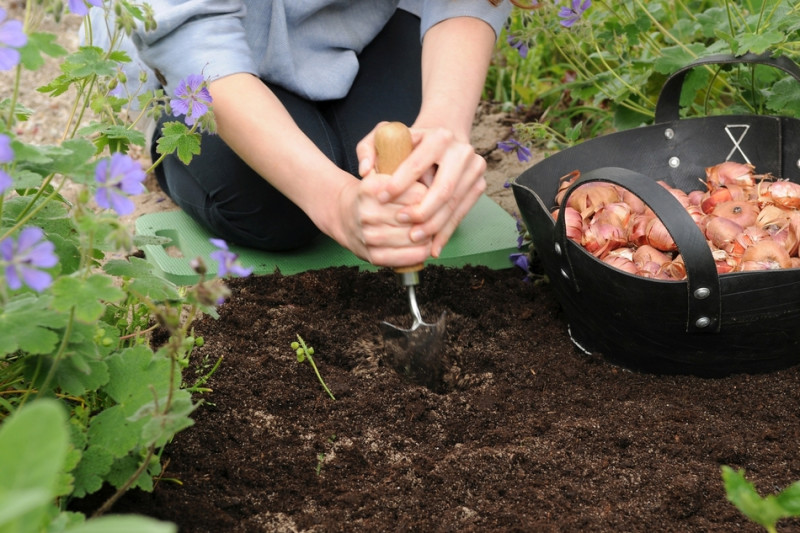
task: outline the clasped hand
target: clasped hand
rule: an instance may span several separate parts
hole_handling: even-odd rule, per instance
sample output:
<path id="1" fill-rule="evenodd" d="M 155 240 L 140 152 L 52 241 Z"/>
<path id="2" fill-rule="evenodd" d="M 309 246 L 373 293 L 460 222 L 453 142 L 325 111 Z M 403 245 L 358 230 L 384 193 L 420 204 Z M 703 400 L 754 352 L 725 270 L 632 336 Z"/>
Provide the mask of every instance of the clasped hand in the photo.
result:
<path id="1" fill-rule="evenodd" d="M 351 248 L 356 254 L 375 265 L 398 267 L 421 263 L 430 257 L 438 257 L 460 222 L 486 189 L 485 174 L 486 164 L 469 143 L 459 139 L 451 132 L 443 128 L 424 129 L 411 128 L 414 149 L 392 175 L 378 174 L 374 169 L 376 157 L 374 142 L 374 130 L 357 145 L 362 180 L 351 187 L 351 202 L 346 202 L 352 209 Z"/>

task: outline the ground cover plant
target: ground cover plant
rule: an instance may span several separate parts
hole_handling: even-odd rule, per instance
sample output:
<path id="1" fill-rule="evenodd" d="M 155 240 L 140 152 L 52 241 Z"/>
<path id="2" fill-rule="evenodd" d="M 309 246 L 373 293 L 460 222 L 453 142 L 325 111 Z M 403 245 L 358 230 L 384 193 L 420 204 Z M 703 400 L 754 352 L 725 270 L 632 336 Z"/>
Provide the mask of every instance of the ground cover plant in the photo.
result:
<path id="1" fill-rule="evenodd" d="M 61 75 L 40 89 L 54 95 L 76 90 L 75 106 L 58 145 L 41 146 L 21 141 L 14 132 L 32 113 L 17 103 L 18 83 L 0 104 L 0 479 L 0 531 L 175 531 L 353 530 L 677 530 L 799 530 L 797 505 L 798 370 L 790 369 L 765 376 L 734 376 L 721 380 L 637 375 L 576 351 L 547 284 L 529 263 L 524 234 L 514 262 L 523 269 L 428 269 L 422 291 L 426 317 L 448 310 L 448 346 L 455 351 L 446 391 L 439 395 L 404 382 L 380 362 L 379 317 L 401 324 L 408 307 L 390 272 L 367 273 L 346 269 L 230 281 L 230 291 L 215 279 L 179 288 L 155 275 L 144 260 L 126 255 L 139 244 L 119 222 L 146 172 L 129 155 L 145 141 L 134 125 L 146 115 L 166 108 L 176 115 L 159 147 L 188 159 L 200 149 L 193 131 L 213 127 L 202 77 L 190 76 L 177 94 L 125 94 L 122 52 L 86 47 L 68 55 L 35 21 L 101 4 L 117 13 L 120 33 L 136 24 L 150 24 L 146 4 L 74 0 L 67 3 L 27 1 L 20 20 L 0 15 L 0 69 L 37 69 L 45 56 L 61 57 Z M 712 53 L 772 50 L 793 56 L 799 17 L 789 2 L 575 2 L 544 2 L 539 10 L 513 12 L 486 87 L 486 98 L 504 107 L 517 128 L 495 148 L 524 160 L 536 149 L 556 150 L 607 131 L 648 123 L 662 79 L 691 58 Z M 797 84 L 766 68 L 700 69 L 687 83 L 682 103 L 689 115 L 747 110 L 793 113 Z M 220 275 L 245 275 L 223 242 L 217 242 Z M 62 195 L 66 180 L 81 186 L 75 199 Z M 103 516 L 110 510 L 156 518 Z"/>
<path id="2" fill-rule="evenodd" d="M 156 91 L 134 99 L 114 92 L 126 54 L 85 45 L 70 55 L 56 42 L 54 34 L 37 31 L 36 23 L 43 15 L 61 17 L 64 6 L 59 2 L 26 2 L 22 19 L 13 19 L 0 7 L 0 70 L 16 69 L 15 81 L 0 103 L 0 423 L 0 531 L 175 531 L 175 526 L 149 518 L 103 516 L 128 488 L 150 490 L 161 471 L 161 452 L 176 433 L 191 425 L 200 383 L 183 383 L 182 374 L 199 339 L 191 333 L 192 322 L 201 312 L 212 315 L 228 291 L 217 279 L 203 280 L 194 287 L 178 287 L 157 276 L 143 259 L 124 255 L 141 243 L 118 218 L 133 211 L 132 195 L 142 192 L 147 169 L 129 155 L 131 147 L 144 145 L 144 136 L 133 127 L 143 115 L 171 111 L 177 118 L 166 127 L 167 135 L 159 150 L 188 159 L 199 151 L 196 128 L 213 126 L 213 120 L 203 117 L 209 101 L 202 77 L 190 77 L 173 98 Z M 22 141 L 15 133 L 34 111 L 19 104 L 21 69 L 37 70 L 47 57 L 61 57 L 61 75 L 37 90 L 55 95 L 74 90 L 76 96 L 60 144 L 38 145 Z M 94 519 L 67 509 L 69 499 L 95 493 L 105 485 L 116 488 L 92 513 Z M 118 2 L 117 33 L 134 23 L 149 24 L 145 9 L 127 2 Z M 245 274 L 223 242 L 216 242 L 220 274 Z M 169 338 L 160 346 L 151 345 L 148 334 L 156 326 L 167 329 Z M 67 8 L 74 14 L 86 14 L 88 6 L 83 0 L 72 0 Z M 67 183 L 78 184 L 76 197 L 68 199 L 62 193 Z"/>

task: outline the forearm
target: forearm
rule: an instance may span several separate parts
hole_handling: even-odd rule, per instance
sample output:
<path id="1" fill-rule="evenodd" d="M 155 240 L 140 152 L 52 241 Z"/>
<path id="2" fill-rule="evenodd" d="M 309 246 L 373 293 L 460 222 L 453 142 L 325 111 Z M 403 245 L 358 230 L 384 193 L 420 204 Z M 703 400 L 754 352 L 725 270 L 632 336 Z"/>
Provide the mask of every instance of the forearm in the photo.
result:
<path id="1" fill-rule="evenodd" d="M 248 74 L 235 74 L 212 82 L 209 87 L 213 100 L 213 104 L 219 135 L 248 165 L 302 209 L 323 232 L 340 240 L 332 213 L 332 199 L 337 198 L 346 183 L 355 179 L 330 161 L 299 128 L 276 96 L 257 78 Z"/>
<path id="2" fill-rule="evenodd" d="M 460 17 L 445 20 L 431 27 L 425 34 L 423 42 L 422 67 L 423 96 L 421 110 L 413 126 L 422 128 L 443 127 L 453 132 L 458 140 L 468 142 L 474 117 L 483 89 L 495 42 L 495 35 L 492 27 L 480 19 L 469 17 Z"/>

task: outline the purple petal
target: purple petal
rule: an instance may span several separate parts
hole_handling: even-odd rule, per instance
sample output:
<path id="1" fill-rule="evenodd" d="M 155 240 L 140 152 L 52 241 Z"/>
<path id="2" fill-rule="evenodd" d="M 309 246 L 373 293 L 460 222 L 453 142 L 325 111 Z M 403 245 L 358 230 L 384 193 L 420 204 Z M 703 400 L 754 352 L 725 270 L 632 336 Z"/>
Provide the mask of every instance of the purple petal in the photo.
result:
<path id="1" fill-rule="evenodd" d="M 10 47 L 18 48 L 24 46 L 27 42 L 27 36 L 24 32 L 22 22 L 17 20 L 10 20 L 0 24 L 0 43 Z"/>
<path id="2" fill-rule="evenodd" d="M 0 71 L 9 70 L 13 68 L 19 63 L 20 59 L 20 55 L 18 51 L 14 49 L 2 47 L 0 45 Z"/>
<path id="3" fill-rule="evenodd" d="M 41 292 L 52 284 L 52 278 L 49 273 L 31 268 L 22 267 L 21 270 L 24 283 L 38 292 Z"/>
<path id="4" fill-rule="evenodd" d="M 41 268 L 49 268 L 55 266 L 58 262 L 58 256 L 54 254 L 55 246 L 51 241 L 44 240 L 44 241 L 38 243 L 31 251 L 29 255 L 30 259 L 30 263 L 34 266 Z"/>
<path id="5" fill-rule="evenodd" d="M 172 112 L 173 116 L 186 115 L 189 110 L 189 103 L 181 99 L 173 99 L 169 102 L 172 108 Z"/>
<path id="6" fill-rule="evenodd" d="M 77 15 L 83 16 L 88 14 L 88 8 L 84 0 L 68 0 L 68 7 L 71 12 Z"/>
<path id="7" fill-rule="evenodd" d="M 251 275 L 254 269 L 250 268 L 246 268 L 238 264 L 234 264 L 230 266 L 230 271 L 234 274 L 239 277 L 246 277 Z"/>
<path id="8" fill-rule="evenodd" d="M 210 238 L 209 241 L 212 244 L 216 247 L 224 250 L 228 250 L 229 249 L 227 244 L 225 240 L 216 238 Z"/>
<path id="9" fill-rule="evenodd" d="M 7 174 L 4 171 L 0 170 L 0 195 L 4 194 L 5 192 L 13 186 L 13 179 Z"/>
<path id="10" fill-rule="evenodd" d="M 225 277 L 227 273 L 227 256 L 228 252 L 224 250 L 217 250 L 210 253 L 209 257 L 214 260 L 218 262 L 218 271 L 217 273 L 218 277 Z"/>
<path id="11" fill-rule="evenodd" d="M 509 259 L 511 259 L 512 263 L 523 270 L 528 271 L 528 259 L 527 254 L 521 253 L 513 253 L 515 254 L 510 254 Z"/>
<path id="12" fill-rule="evenodd" d="M 108 179 L 108 168 L 109 162 L 107 159 L 103 159 L 98 162 L 96 167 L 95 174 L 95 178 L 96 182 L 101 183 L 106 183 Z"/>
<path id="13" fill-rule="evenodd" d="M 117 213 L 121 215 L 125 215 L 133 213 L 135 209 L 135 205 L 133 201 L 126 196 L 120 194 L 114 193 L 112 190 L 110 193 L 110 199 L 112 207 Z"/>
<path id="14" fill-rule="evenodd" d="M 14 156 L 14 153 L 10 146 L 11 140 L 8 136 L 0 134 L 0 163 L 7 163 L 13 160 Z"/>
<path id="15" fill-rule="evenodd" d="M 105 188 L 98 188 L 95 194 L 95 201 L 99 207 L 107 209 L 111 207 L 110 198 L 110 193 L 109 189 Z"/>
<path id="16" fill-rule="evenodd" d="M 5 268 L 6 280 L 7 285 L 10 289 L 15 290 L 21 288 L 22 282 L 18 274 L 14 265 L 10 265 Z"/>
<path id="17" fill-rule="evenodd" d="M 186 85 L 190 90 L 191 93 L 195 93 L 202 84 L 204 80 L 203 76 L 199 74 L 191 74 L 184 80 Z"/>
<path id="18" fill-rule="evenodd" d="M 26 251 L 31 248 L 44 237 L 44 233 L 42 229 L 34 226 L 30 226 L 23 229 L 20 233 L 18 239 L 18 245 L 17 249 L 22 252 Z"/>
<path id="19" fill-rule="evenodd" d="M 4 240 L 0 242 L 0 256 L 4 262 L 10 262 L 13 258 L 13 251 L 14 243 L 13 238 L 9 237 Z"/>
<path id="20" fill-rule="evenodd" d="M 199 118 L 205 114 L 208 110 L 207 105 L 197 100 L 193 100 L 191 103 L 192 107 L 191 116 L 195 119 Z"/>

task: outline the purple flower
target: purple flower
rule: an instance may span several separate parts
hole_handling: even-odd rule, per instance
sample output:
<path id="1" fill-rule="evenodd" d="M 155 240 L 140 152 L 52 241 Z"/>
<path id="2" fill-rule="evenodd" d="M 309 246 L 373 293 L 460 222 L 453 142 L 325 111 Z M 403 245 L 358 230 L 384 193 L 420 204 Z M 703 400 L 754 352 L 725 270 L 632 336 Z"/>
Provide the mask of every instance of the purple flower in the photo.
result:
<path id="1" fill-rule="evenodd" d="M 0 195 L 4 194 L 7 190 L 13 186 L 13 180 L 8 174 L 1 170 L 0 171 Z"/>
<path id="2" fill-rule="evenodd" d="M 530 272 L 529 265 L 528 254 L 524 253 L 512 253 L 509 257 L 513 265 L 523 270 L 527 274 L 522 281 L 529 281 L 529 276 Z"/>
<path id="3" fill-rule="evenodd" d="M 140 165 L 127 155 L 119 153 L 113 153 L 110 159 L 103 159 L 97 165 L 95 172 L 96 182 L 100 184 L 95 195 L 95 201 L 101 208 L 111 208 L 121 215 L 131 214 L 134 210 L 134 203 L 127 195 L 141 194 L 145 189 L 142 183 L 145 178 L 145 174 Z"/>
<path id="4" fill-rule="evenodd" d="M 238 255 L 230 251 L 226 242 L 221 239 L 212 238 L 208 240 L 219 249 L 210 253 L 209 257 L 217 261 L 219 266 L 217 274 L 220 278 L 224 277 L 230 273 L 236 276 L 245 277 L 252 274 L 252 269 L 246 268 L 237 263 Z"/>
<path id="5" fill-rule="evenodd" d="M 8 70 L 16 66 L 20 60 L 20 54 L 17 48 L 24 46 L 27 42 L 27 37 L 23 30 L 23 25 L 21 21 L 15 20 L 6 20 L 6 11 L 0 7 L 0 70 Z"/>
<path id="6" fill-rule="evenodd" d="M 88 14 L 89 10 L 87 3 L 98 7 L 102 7 L 102 0 L 68 0 L 68 7 L 71 12 L 77 15 L 84 16 Z"/>
<path id="7" fill-rule="evenodd" d="M 203 76 L 198 74 L 193 74 L 180 81 L 174 93 L 175 97 L 170 102 L 174 116 L 186 115 L 185 122 L 188 126 L 193 126 L 197 120 L 208 111 L 208 104 L 211 104 L 212 100 L 211 96 L 206 86 Z"/>
<path id="8" fill-rule="evenodd" d="M 54 253 L 54 244 L 44 239 L 44 231 L 37 227 L 27 227 L 20 232 L 18 242 L 11 236 L 0 242 L 0 260 L 3 264 L 7 285 L 13 290 L 20 289 L 23 283 L 40 293 L 52 283 L 51 275 L 38 269 L 51 267 L 57 264 L 58 258 Z"/>
<path id="9" fill-rule="evenodd" d="M 565 27 L 571 27 L 580 19 L 582 15 L 591 5 L 591 0 L 571 0 L 571 7 L 562 7 L 558 14 L 561 19 L 560 24 Z"/>
<path id="10" fill-rule="evenodd" d="M 519 54 L 523 59 L 527 57 L 529 48 L 526 42 L 522 40 L 518 37 L 514 35 L 509 34 L 507 38 L 507 44 L 513 48 L 517 49 Z"/>
<path id="11" fill-rule="evenodd" d="M 11 147 L 11 139 L 6 135 L 0 134 L 0 163 L 6 163 L 11 162 L 14 158 L 14 153 Z"/>
<path id="12" fill-rule="evenodd" d="M 15 156 L 10 146 L 11 140 L 8 136 L 0 134 L 0 164 L 11 162 Z M 1 169 L 0 172 L 0 196 L 13 185 L 13 181 L 11 177 Z"/>
<path id="13" fill-rule="evenodd" d="M 526 147 L 513 138 L 512 138 L 507 141 L 501 141 L 497 143 L 497 147 L 501 149 L 502 151 L 507 153 L 515 151 L 520 162 L 525 162 L 529 161 L 531 157 L 531 153 L 530 149 Z"/>

